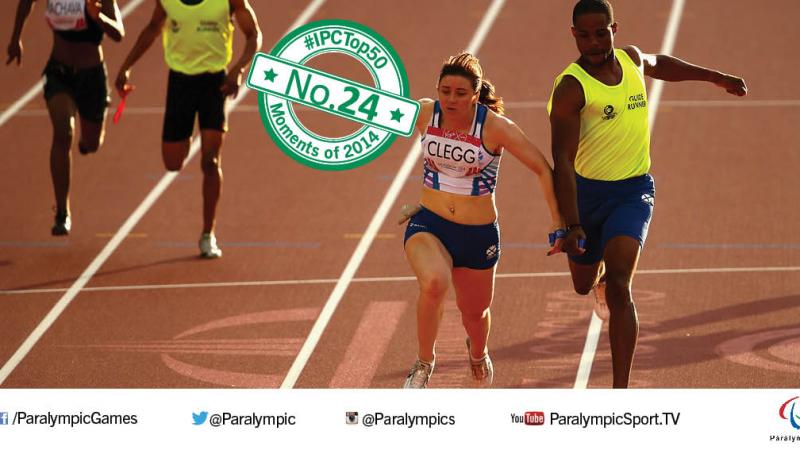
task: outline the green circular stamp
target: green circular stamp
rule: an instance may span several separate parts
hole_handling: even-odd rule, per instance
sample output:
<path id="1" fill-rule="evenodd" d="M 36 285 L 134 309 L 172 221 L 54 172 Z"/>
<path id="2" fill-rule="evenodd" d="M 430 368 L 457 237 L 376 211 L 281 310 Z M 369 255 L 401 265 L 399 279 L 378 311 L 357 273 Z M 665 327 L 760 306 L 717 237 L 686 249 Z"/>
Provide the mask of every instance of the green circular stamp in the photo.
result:
<path id="1" fill-rule="evenodd" d="M 269 54 L 258 53 L 253 61 L 246 83 L 248 87 L 259 92 L 258 104 L 264 126 L 275 143 L 281 150 L 296 161 L 313 168 L 325 170 L 345 170 L 361 166 L 378 157 L 390 147 L 398 135 L 409 137 L 413 132 L 416 119 L 419 113 L 419 104 L 410 98 L 407 74 L 400 58 L 390 44 L 376 32 L 365 26 L 354 22 L 341 20 L 324 20 L 311 23 L 296 29 L 281 39 Z M 361 127 L 351 135 L 334 137 L 322 136 L 309 130 L 298 120 L 293 108 L 293 104 L 300 104 L 360 123 Z M 353 58 L 366 68 L 374 81 L 374 86 L 369 86 L 303 65 L 312 58 L 325 53 L 338 53 Z"/>

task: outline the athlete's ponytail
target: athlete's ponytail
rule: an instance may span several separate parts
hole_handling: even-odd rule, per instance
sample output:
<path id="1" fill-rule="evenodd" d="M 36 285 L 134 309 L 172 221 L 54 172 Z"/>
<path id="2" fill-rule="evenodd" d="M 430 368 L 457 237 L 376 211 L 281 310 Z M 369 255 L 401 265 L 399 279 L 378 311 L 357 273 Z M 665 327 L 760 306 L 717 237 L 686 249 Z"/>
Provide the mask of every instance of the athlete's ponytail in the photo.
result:
<path id="1" fill-rule="evenodd" d="M 493 85 L 490 81 L 483 78 L 483 71 L 478 58 L 467 52 L 463 52 L 455 56 L 452 56 L 445 61 L 440 72 L 439 81 L 445 76 L 450 75 L 458 75 L 468 79 L 471 83 L 474 92 L 479 93 L 479 102 L 485 105 L 498 114 L 502 115 L 504 110 L 502 98 L 496 96 L 495 89 Z"/>
<path id="2" fill-rule="evenodd" d="M 489 109 L 502 116 L 504 112 L 504 105 L 502 97 L 497 97 L 495 93 L 495 86 L 487 79 L 482 79 L 481 84 L 479 98 L 479 103 L 486 105 Z"/>

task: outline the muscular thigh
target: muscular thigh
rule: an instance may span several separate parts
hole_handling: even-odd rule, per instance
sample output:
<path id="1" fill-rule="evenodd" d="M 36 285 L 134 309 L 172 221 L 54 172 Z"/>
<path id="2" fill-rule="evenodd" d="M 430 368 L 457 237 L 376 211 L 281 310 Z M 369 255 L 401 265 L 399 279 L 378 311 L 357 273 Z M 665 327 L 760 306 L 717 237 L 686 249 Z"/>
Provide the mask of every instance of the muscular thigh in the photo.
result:
<path id="1" fill-rule="evenodd" d="M 162 136 L 163 142 L 177 142 L 189 140 L 193 132 L 195 117 L 196 117 L 200 93 L 196 88 L 197 80 L 192 76 L 170 71 L 168 81 L 167 94 Z"/>
<path id="2" fill-rule="evenodd" d="M 54 138 L 64 141 L 69 144 L 71 141 L 74 128 L 74 120 L 76 113 L 76 107 L 74 101 L 70 95 L 64 91 L 53 95 L 47 99 L 47 104 L 48 112 L 54 132 Z"/>
<path id="3" fill-rule="evenodd" d="M 226 98 L 220 90 L 225 78 L 225 71 L 215 73 L 203 74 L 198 81 L 198 87 L 200 98 L 198 105 L 198 115 L 199 125 L 201 130 L 215 130 L 222 133 L 227 132 L 227 124 L 225 108 Z"/>
<path id="4" fill-rule="evenodd" d="M 82 121 L 90 122 L 102 126 L 106 116 L 108 106 L 111 102 L 107 79 L 107 70 L 104 62 L 102 65 L 78 70 L 75 76 L 75 97 L 78 110 Z"/>
<path id="5" fill-rule="evenodd" d="M 414 234 L 405 241 L 405 248 L 406 256 L 412 268 L 420 283 L 425 283 L 434 281 L 438 283 L 449 284 L 451 279 L 452 265 L 452 259 L 442 243 L 437 237 L 430 233 L 424 232 Z"/>
<path id="6" fill-rule="evenodd" d="M 604 255 L 607 282 L 613 282 L 620 286 L 630 286 L 638 263 L 641 248 L 638 240 L 629 236 L 616 236 L 607 243 Z"/>
<path id="7" fill-rule="evenodd" d="M 490 307 L 493 298 L 494 280 L 496 266 L 486 269 L 479 270 L 464 268 L 455 268 L 453 271 L 453 284 L 456 294 L 457 303 L 461 311 L 465 312 L 480 313 Z"/>

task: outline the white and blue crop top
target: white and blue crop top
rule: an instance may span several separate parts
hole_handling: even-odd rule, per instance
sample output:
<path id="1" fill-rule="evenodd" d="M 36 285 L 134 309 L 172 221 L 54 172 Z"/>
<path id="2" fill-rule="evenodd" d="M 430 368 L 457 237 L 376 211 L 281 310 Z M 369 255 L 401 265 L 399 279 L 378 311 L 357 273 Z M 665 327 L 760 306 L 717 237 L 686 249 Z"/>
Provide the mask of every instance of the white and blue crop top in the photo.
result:
<path id="1" fill-rule="evenodd" d="M 484 147 L 482 140 L 482 131 L 489 110 L 485 105 L 477 104 L 470 135 L 450 130 L 445 130 L 440 127 L 442 111 L 439 102 L 435 101 L 431 120 L 421 140 L 423 154 L 424 186 L 432 189 L 461 195 L 478 196 L 492 195 L 496 186 L 501 154 L 494 154 Z"/>

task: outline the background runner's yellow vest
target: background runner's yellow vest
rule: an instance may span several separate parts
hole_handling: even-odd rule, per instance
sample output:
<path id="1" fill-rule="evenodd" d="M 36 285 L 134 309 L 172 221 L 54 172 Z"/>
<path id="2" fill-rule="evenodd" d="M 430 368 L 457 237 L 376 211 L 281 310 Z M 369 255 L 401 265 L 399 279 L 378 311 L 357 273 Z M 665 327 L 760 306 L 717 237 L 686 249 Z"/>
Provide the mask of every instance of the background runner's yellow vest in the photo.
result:
<path id="1" fill-rule="evenodd" d="M 644 79 L 643 66 L 637 66 L 623 49 L 615 49 L 615 55 L 622 68 L 623 74 L 622 82 L 615 86 L 605 85 L 587 73 L 576 63 L 572 63 L 555 80 L 554 91 L 565 75 L 570 75 L 580 82 L 585 96 L 585 107 L 580 111 L 581 123 L 579 143 L 575 163 L 575 169 L 578 174 L 589 179 L 612 181 L 635 177 L 647 173 L 651 165 L 650 154 L 650 138 L 648 116 L 648 102 Z M 549 113 L 552 107 L 552 93 L 547 108 Z"/>
<path id="2" fill-rule="evenodd" d="M 224 70 L 232 58 L 232 46 L 233 26 L 231 19 L 229 0 L 204 0 L 199 4 L 190 6 L 184 4 L 179 0 L 159 0 L 167 15 L 163 31 L 163 44 L 166 63 L 172 70 L 190 75 L 208 72 L 218 72 Z"/>

